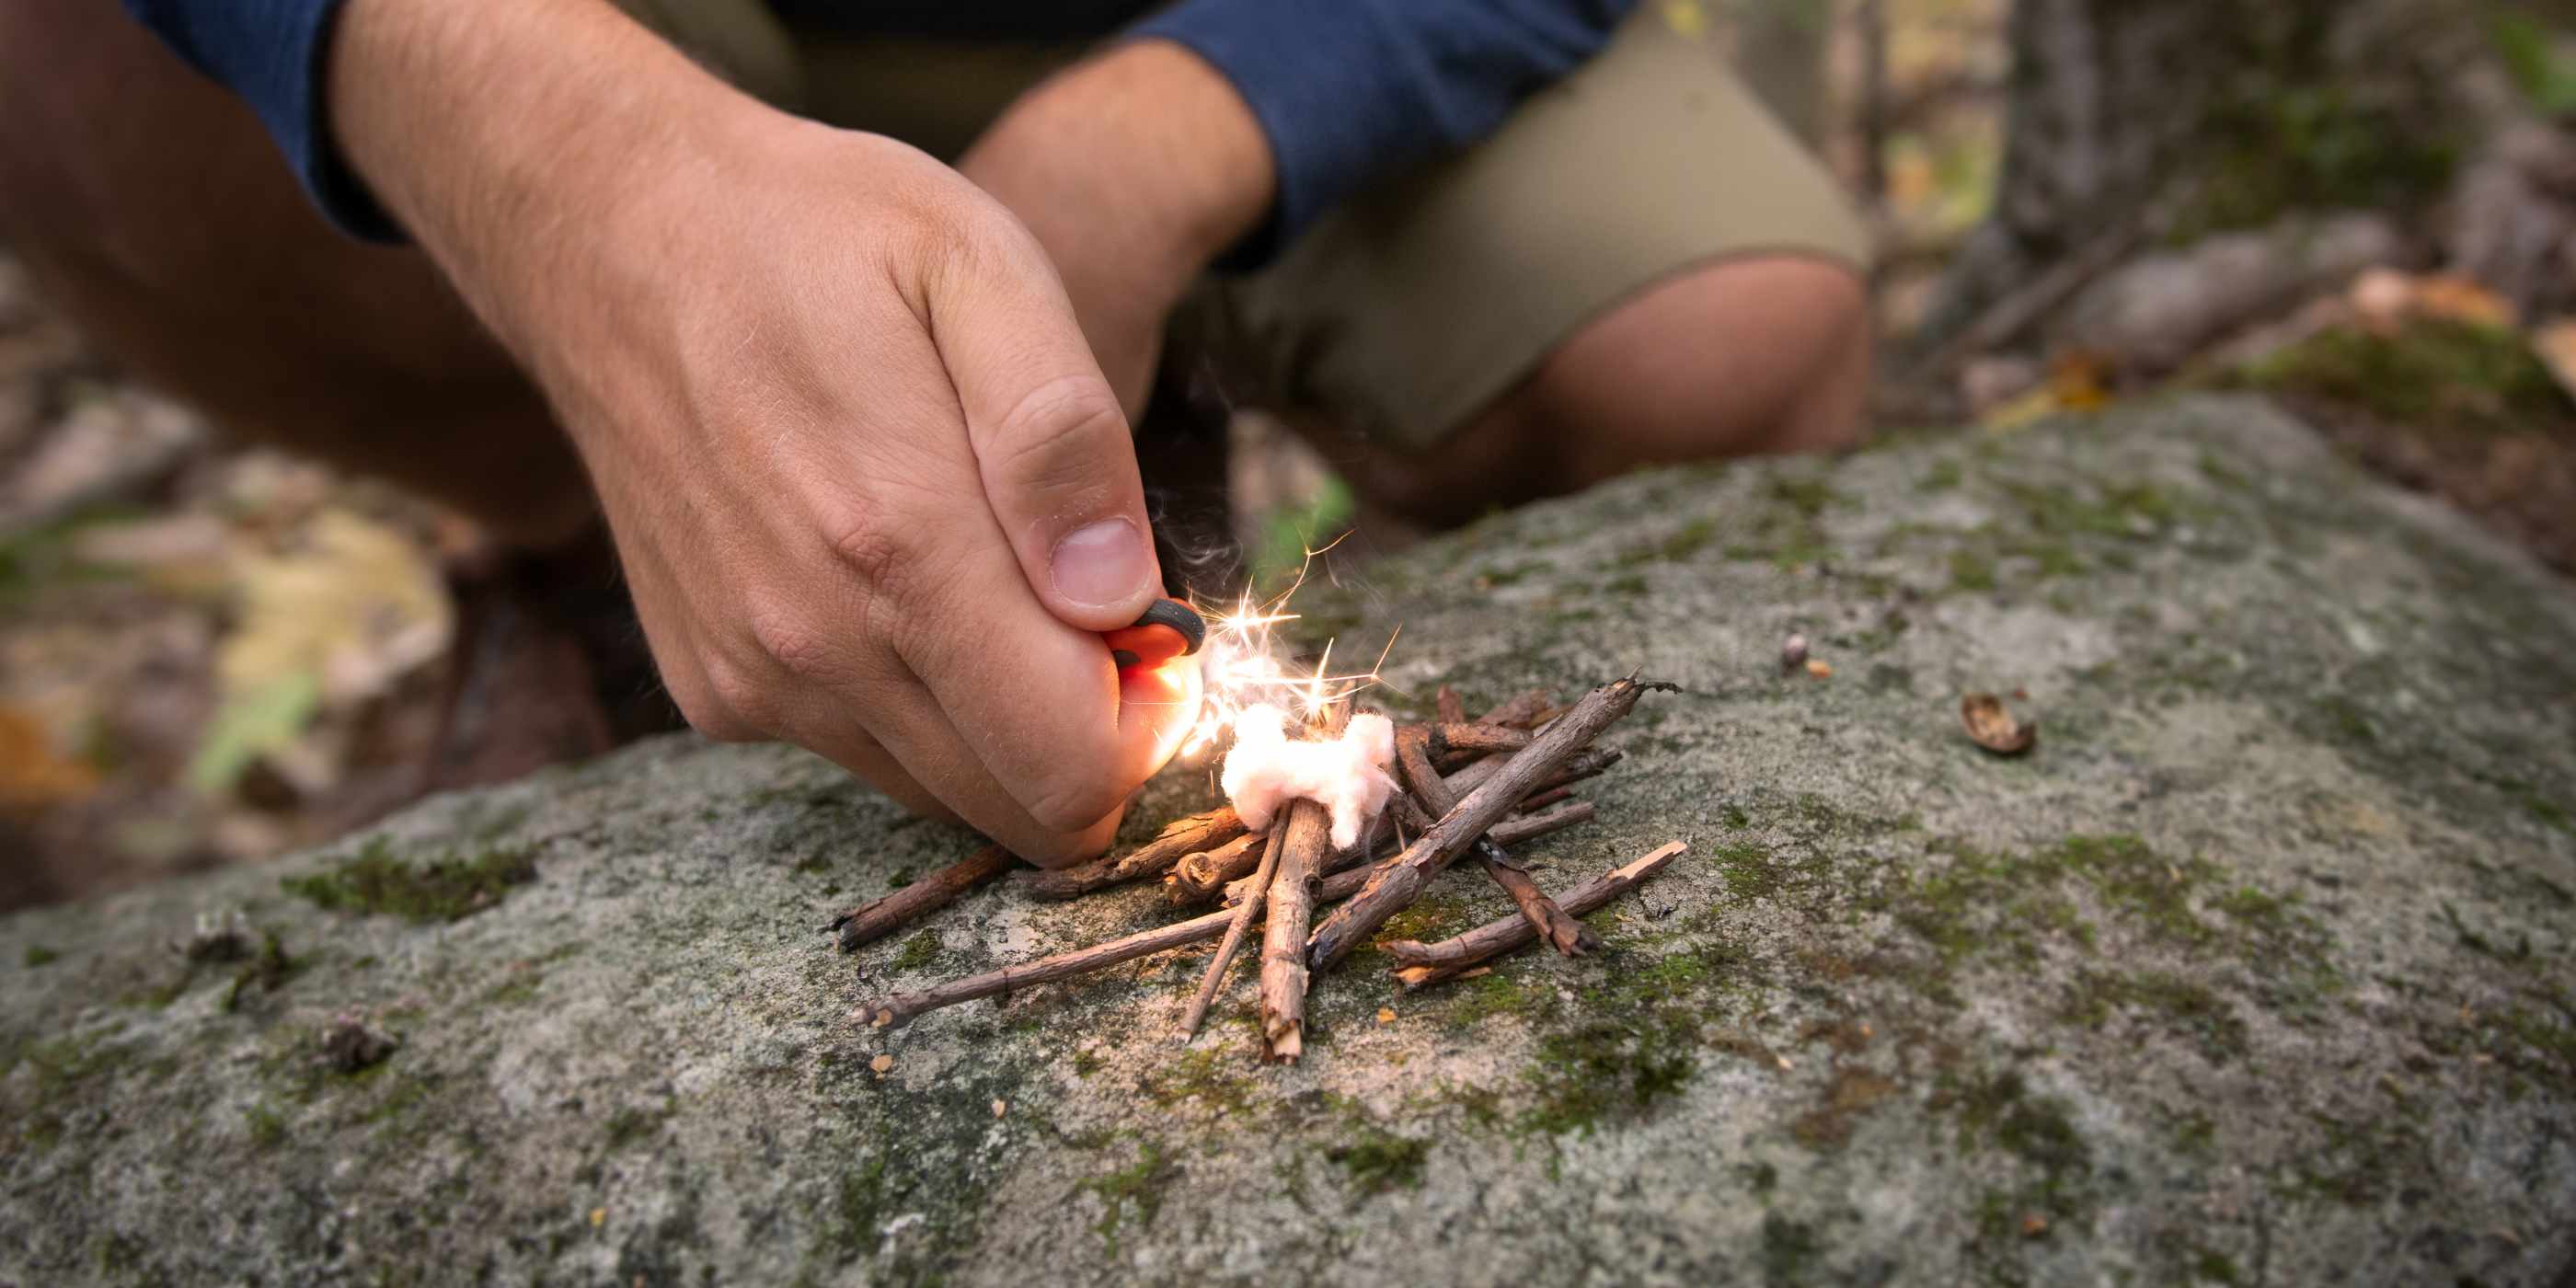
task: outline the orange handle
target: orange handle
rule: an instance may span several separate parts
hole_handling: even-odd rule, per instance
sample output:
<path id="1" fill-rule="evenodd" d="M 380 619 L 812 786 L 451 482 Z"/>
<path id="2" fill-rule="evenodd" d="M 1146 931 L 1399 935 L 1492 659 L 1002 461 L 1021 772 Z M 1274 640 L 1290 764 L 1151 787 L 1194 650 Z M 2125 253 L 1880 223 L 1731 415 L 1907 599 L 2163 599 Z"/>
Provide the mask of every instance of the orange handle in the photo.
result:
<path id="1" fill-rule="evenodd" d="M 1195 611 L 1175 600 L 1156 600 L 1133 625 L 1103 633 L 1116 665 L 1123 670 L 1138 667 L 1158 667 L 1178 656 L 1195 653 L 1205 640 L 1205 622 Z"/>

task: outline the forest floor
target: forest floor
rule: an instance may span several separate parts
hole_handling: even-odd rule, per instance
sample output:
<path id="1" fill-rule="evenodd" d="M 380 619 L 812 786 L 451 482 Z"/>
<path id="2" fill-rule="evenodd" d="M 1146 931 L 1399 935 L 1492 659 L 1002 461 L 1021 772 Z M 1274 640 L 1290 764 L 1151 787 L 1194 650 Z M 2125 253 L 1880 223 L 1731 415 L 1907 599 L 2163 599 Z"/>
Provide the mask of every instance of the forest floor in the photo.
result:
<path id="1" fill-rule="evenodd" d="M 461 700 L 495 711 L 544 706 L 548 666 L 493 658 L 487 630 L 477 674 L 504 677 L 461 698 L 455 683 L 476 633 L 463 629 L 453 574 L 480 546 L 469 526 L 389 487 L 264 450 L 225 445 L 195 413 L 136 385 L 54 315 L 0 250 L 0 856 L 0 910 L 271 855 L 341 833 L 433 789 L 487 780 L 555 757 L 562 730 L 495 722 L 466 772 L 430 754 L 457 730 Z M 2123 379 L 2080 343 L 1978 358 L 1960 376 L 1967 426 L 1941 432 L 2005 434 L 2046 414 L 2083 412 L 2178 383 L 2268 389 L 2373 470 L 2461 506 L 2565 575 L 2576 566 L 2576 323 L 2521 318 L 2491 289 L 2419 268 L 2394 251 L 2381 262 L 2343 266 L 2203 344 L 2152 383 Z M 1882 142 L 1873 206 L 1885 250 L 1877 294 L 1886 331 L 1904 332 L 1950 249 L 1985 215 L 2001 142 L 2001 0 L 1923 0 L 1893 7 L 1887 87 L 1902 108 Z M 1255 418 L 1240 418 L 1234 479 L 1241 535 L 1255 569 L 1276 568 L 1350 519 L 1350 494 L 1313 454 Z M 1858 135 L 1827 123 L 1818 145 L 1856 185 L 1864 180 Z M 1828 46 L 1832 83 L 1847 86 L 1854 54 L 1848 33 Z"/>

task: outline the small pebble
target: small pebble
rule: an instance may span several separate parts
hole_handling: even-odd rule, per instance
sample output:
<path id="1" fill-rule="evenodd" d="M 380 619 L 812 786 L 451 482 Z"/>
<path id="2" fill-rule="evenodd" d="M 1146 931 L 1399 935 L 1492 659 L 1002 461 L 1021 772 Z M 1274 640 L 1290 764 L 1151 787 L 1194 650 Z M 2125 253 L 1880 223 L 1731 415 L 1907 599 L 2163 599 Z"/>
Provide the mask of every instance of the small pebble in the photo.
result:
<path id="1" fill-rule="evenodd" d="M 589 1216 L 589 1223 L 595 1228 L 603 1225 L 607 1214 L 605 1207 L 591 1209 Z"/>
<path id="2" fill-rule="evenodd" d="M 1808 674 L 1817 679 L 1830 679 L 1835 670 L 1830 663 L 1820 659 L 1809 659 L 1805 664 L 1805 668 Z"/>
<path id="3" fill-rule="evenodd" d="M 1781 652 L 1781 668 L 1784 673 L 1794 672 L 1807 662 L 1809 646 L 1807 638 L 1801 633 L 1792 633 L 1784 642 Z"/>
<path id="4" fill-rule="evenodd" d="M 2044 1215 L 2037 1213 L 2026 1214 L 2022 1222 L 2022 1231 L 2025 1237 L 2037 1237 L 2046 1233 L 2050 1224 Z"/>
<path id="5" fill-rule="evenodd" d="M 1377 1023 L 1388 1024 L 1394 1022 L 1397 1017 L 1396 1012 L 1390 1008 L 1381 1007 L 1376 1014 Z"/>
<path id="6" fill-rule="evenodd" d="M 894 1058 L 889 1054 L 879 1054 L 873 1058 L 870 1066 L 875 1073 L 882 1075 L 890 1071 L 894 1065 Z"/>

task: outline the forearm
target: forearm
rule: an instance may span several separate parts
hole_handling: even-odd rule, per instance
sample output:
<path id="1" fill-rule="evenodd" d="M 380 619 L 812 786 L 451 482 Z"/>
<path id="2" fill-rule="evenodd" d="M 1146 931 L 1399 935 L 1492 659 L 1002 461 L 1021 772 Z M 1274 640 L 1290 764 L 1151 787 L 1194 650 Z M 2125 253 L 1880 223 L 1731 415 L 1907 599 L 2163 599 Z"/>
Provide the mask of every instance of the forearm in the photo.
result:
<path id="1" fill-rule="evenodd" d="M 1144 40 L 1122 45 L 1053 78 L 1021 99 L 962 160 L 959 167 L 1015 210 L 1053 251 L 1074 239 L 1150 260 L 1157 274 L 1185 282 L 1262 220 L 1276 192 L 1273 161 L 1260 125 L 1229 81 L 1197 56 L 1170 41 Z"/>
<path id="2" fill-rule="evenodd" d="M 579 281 L 612 223 L 634 217 L 648 192 L 716 159 L 767 110 L 719 82 L 602 0 L 349 0 L 328 61 L 327 99 L 340 148 L 384 205 L 444 268 L 476 309 L 515 349 L 537 323 L 495 286 L 539 273 Z"/>

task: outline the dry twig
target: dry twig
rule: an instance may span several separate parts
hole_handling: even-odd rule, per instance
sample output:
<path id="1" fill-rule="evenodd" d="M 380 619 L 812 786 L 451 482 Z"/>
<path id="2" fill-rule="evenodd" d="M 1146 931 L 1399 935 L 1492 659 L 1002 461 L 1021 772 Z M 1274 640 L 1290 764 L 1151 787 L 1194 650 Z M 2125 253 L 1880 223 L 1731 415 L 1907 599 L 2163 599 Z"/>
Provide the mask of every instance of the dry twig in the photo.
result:
<path id="1" fill-rule="evenodd" d="M 964 893 L 1010 870 L 1019 861 L 1001 846 L 989 844 L 963 860 L 936 871 L 884 897 L 842 913 L 824 927 L 826 932 L 837 932 L 839 950 L 847 952 L 884 937 L 913 920 L 947 905 Z"/>
<path id="2" fill-rule="evenodd" d="M 1597 776 L 1619 762 L 1625 754 L 1616 748 L 1595 748 L 1587 747 L 1574 755 L 1556 772 L 1540 782 L 1535 790 L 1552 789 Z M 1497 756 L 1480 760 L 1446 777 L 1450 789 L 1462 797 L 1470 794 L 1508 763 L 1507 758 Z"/>
<path id="3" fill-rule="evenodd" d="M 1284 826 L 1286 838 L 1278 868 L 1266 891 L 1265 936 L 1261 961 L 1260 985 L 1262 1046 L 1267 1059 L 1294 1064 L 1302 1055 L 1302 1027 L 1309 976 L 1305 952 L 1320 866 L 1329 847 L 1329 814 L 1321 804 L 1303 799 L 1296 801 Z"/>
<path id="4" fill-rule="evenodd" d="M 855 1023 L 882 1027 L 904 1023 L 926 1012 L 1008 992 L 1025 986 L 1072 977 L 1224 935 L 1235 914 L 1233 908 L 1026 963 L 1000 968 L 919 991 L 895 994 L 855 1009 L 849 1018 Z M 1317 902 L 1328 903 L 1348 897 L 1364 886 L 1370 872 L 1356 868 L 1326 877 L 1318 889 Z"/>
<path id="5" fill-rule="evenodd" d="M 1574 801 L 1545 812 L 1507 818 L 1496 824 L 1489 834 L 1499 845 L 1514 845 L 1593 819 L 1595 807 L 1589 801 Z M 1328 856 L 1326 867 L 1326 876 L 1341 874 L 1366 862 L 1369 856 L 1365 852 L 1355 849 Z M 1223 899 L 1229 905 L 1241 902 L 1250 886 L 1249 876 L 1229 883 L 1225 889 Z"/>
<path id="6" fill-rule="evenodd" d="M 1409 940 L 1383 941 L 1377 946 L 1398 961 L 1396 976 L 1409 990 L 1452 979 L 1490 959 L 1533 942 L 1538 935 L 1525 917 L 1500 918 L 1456 937 L 1429 945 Z M 1581 917 L 1599 909 L 1688 850 L 1686 842 L 1673 841 L 1627 865 L 1565 893 L 1559 901 L 1568 912 Z"/>
<path id="7" fill-rule="evenodd" d="M 1259 834 L 1246 834 L 1213 849 L 1193 852 L 1182 857 L 1164 879 L 1167 897 L 1179 904 L 1202 902 L 1213 897 L 1229 883 L 1248 874 L 1263 861 L 1267 837 Z"/>
<path id="8" fill-rule="evenodd" d="M 1186 1011 L 1182 1023 L 1182 1040 L 1185 1045 L 1196 1033 L 1262 901 L 1257 895 L 1269 889 L 1289 829 L 1282 825 L 1268 833 L 1257 868 L 1251 877 L 1251 896 L 1238 905 L 1217 951 L 1210 963 L 1198 991 Z"/>
<path id="9" fill-rule="evenodd" d="M 1483 714 L 1475 723 L 1525 729 L 1535 722 L 1535 718 L 1553 705 L 1553 697 L 1546 690 L 1532 689 L 1516 695 Z"/>
<path id="10" fill-rule="evenodd" d="M 1652 685 L 1630 677 L 1597 688 L 1541 733 L 1527 748 L 1513 755 L 1433 827 L 1399 855 L 1374 869 L 1364 889 L 1315 930 L 1307 950 L 1311 969 L 1328 969 L 1418 895 L 1427 878 L 1455 857 L 1608 726 L 1632 710 L 1640 696 Z"/>
<path id="11" fill-rule="evenodd" d="M 1464 723 L 1467 719 L 1463 700 L 1454 688 L 1445 683 L 1440 685 L 1435 696 L 1435 704 L 1439 720 L 1444 723 Z"/>
<path id="12" fill-rule="evenodd" d="M 1597 937 L 1559 907 L 1487 832 L 1471 844 L 1488 876 L 1507 893 L 1533 927 L 1556 949 L 1567 956 L 1579 956 L 1597 946 Z M 1399 808 L 1410 812 L 1409 824 L 1425 833 L 1435 826 L 1432 815 L 1446 815 L 1456 808 L 1459 800 L 1431 766 L 1428 735 L 1417 725 L 1399 731 L 1396 740 L 1396 760 L 1413 793 L 1400 799 Z"/>
<path id="13" fill-rule="evenodd" d="M 1244 832 L 1244 826 L 1230 805 L 1174 821 L 1150 841 L 1124 854 L 1057 870 L 1036 873 L 1025 883 L 1032 894 L 1040 899 L 1057 900 L 1072 898 L 1117 884 L 1160 875 L 1188 853 L 1220 845 Z"/>

